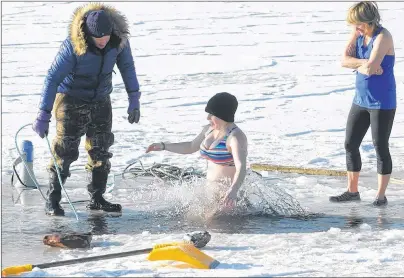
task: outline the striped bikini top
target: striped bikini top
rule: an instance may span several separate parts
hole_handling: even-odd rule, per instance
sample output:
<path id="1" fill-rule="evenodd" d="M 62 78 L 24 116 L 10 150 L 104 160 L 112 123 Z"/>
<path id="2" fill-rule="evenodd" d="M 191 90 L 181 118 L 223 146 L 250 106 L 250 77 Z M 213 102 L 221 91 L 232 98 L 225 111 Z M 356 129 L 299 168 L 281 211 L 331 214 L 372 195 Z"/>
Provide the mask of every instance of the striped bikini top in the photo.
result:
<path id="1" fill-rule="evenodd" d="M 211 161 L 216 164 L 222 165 L 225 166 L 234 166 L 234 162 L 232 154 L 229 152 L 226 146 L 226 141 L 228 137 L 233 130 L 237 128 L 237 126 L 234 126 L 223 138 L 214 148 L 208 149 L 205 147 L 204 142 L 201 143 L 200 148 L 200 153 L 201 157 Z M 213 130 L 212 128 L 211 130 L 206 133 L 206 136 L 210 134 Z"/>

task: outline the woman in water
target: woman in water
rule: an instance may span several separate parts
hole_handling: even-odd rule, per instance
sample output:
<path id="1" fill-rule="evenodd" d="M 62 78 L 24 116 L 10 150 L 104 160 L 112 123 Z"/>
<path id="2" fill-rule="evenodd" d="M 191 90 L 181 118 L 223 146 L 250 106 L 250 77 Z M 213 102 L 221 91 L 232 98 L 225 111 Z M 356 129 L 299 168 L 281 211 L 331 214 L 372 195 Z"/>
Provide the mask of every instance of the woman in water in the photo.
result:
<path id="1" fill-rule="evenodd" d="M 376 198 L 372 205 L 379 206 L 387 205 L 386 190 L 392 171 L 392 161 L 389 150 L 389 139 L 393 124 L 396 108 L 396 85 L 394 73 L 395 53 L 392 36 L 388 30 L 380 25 L 380 17 L 377 4 L 373 2 L 361 2 L 352 6 L 348 12 L 347 21 L 352 27 L 352 32 L 344 53 L 341 66 L 356 70 L 356 81 L 355 96 L 347 120 L 345 143 L 348 184 L 348 190 L 341 195 L 329 197 L 331 202 L 359 201 L 360 197 L 358 189 L 358 180 L 362 165 L 359 148 L 366 133 L 371 125 L 372 138 L 377 156 L 378 189 Z"/>
<path id="2" fill-rule="evenodd" d="M 234 122 L 234 118 L 238 105 L 236 97 L 228 93 L 225 92 L 214 95 L 208 102 L 205 109 L 208 114 L 207 118 L 209 122 L 195 138 L 195 139 L 189 142 L 169 143 L 153 143 L 147 148 L 146 153 L 153 151 L 167 151 L 179 154 L 191 154 L 199 151 L 202 158 L 207 159 L 207 180 L 208 184 L 222 185 L 224 181 L 228 181 L 228 187 L 222 201 L 222 209 L 229 210 L 235 207 L 238 191 L 246 177 L 247 141 L 246 135 L 242 131 Z"/>

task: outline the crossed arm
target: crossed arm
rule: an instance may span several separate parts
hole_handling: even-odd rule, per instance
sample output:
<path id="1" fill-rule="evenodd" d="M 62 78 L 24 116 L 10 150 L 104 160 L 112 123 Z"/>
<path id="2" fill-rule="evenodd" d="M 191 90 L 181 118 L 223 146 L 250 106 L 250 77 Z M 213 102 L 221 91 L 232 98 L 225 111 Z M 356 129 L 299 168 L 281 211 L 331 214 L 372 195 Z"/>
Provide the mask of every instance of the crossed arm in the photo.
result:
<path id="1" fill-rule="evenodd" d="M 391 35 L 388 31 L 384 29 L 376 38 L 373 43 L 373 47 L 369 59 L 360 59 L 356 58 L 356 40 L 359 35 L 355 30 L 352 31 L 351 36 L 344 50 L 344 51 L 341 63 L 342 66 L 348 68 L 355 69 L 359 72 L 365 75 L 371 75 L 375 74 L 380 75 L 383 73 L 383 69 L 381 67 L 381 63 L 384 57 L 393 46 L 393 41 Z"/>
<path id="2" fill-rule="evenodd" d="M 365 59 L 360 59 L 356 58 L 356 41 L 359 36 L 358 32 L 355 31 L 357 30 L 353 30 L 349 39 L 348 43 L 345 48 L 343 54 L 341 64 L 342 68 L 343 67 L 354 69 L 358 68 L 367 62 L 367 60 Z"/>
<path id="3" fill-rule="evenodd" d="M 386 30 L 384 29 L 376 38 L 373 44 L 373 48 L 370 55 L 369 60 L 357 69 L 360 73 L 370 76 L 374 74 L 378 74 L 378 70 L 381 68 L 381 64 L 385 56 L 393 46 L 393 42 L 391 34 Z"/>

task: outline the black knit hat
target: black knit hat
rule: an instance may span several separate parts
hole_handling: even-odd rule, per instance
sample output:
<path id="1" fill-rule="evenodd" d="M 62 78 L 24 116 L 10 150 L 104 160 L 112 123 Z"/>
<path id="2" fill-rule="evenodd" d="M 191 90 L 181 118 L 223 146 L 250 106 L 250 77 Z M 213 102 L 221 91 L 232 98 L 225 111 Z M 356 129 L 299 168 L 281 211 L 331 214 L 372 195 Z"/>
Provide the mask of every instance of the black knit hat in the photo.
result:
<path id="1" fill-rule="evenodd" d="M 87 15 L 86 22 L 86 29 L 89 35 L 94 36 L 92 37 L 100 38 L 104 36 L 111 35 L 112 31 L 112 25 L 108 15 L 104 10 L 98 10 L 96 11 L 92 11 Z"/>
<path id="2" fill-rule="evenodd" d="M 235 113 L 238 107 L 238 102 L 235 96 L 230 94 L 226 92 L 220 92 L 222 93 L 218 93 L 211 98 L 208 102 L 205 109 L 205 112 L 209 113 L 227 122 L 234 122 L 234 119 Z"/>

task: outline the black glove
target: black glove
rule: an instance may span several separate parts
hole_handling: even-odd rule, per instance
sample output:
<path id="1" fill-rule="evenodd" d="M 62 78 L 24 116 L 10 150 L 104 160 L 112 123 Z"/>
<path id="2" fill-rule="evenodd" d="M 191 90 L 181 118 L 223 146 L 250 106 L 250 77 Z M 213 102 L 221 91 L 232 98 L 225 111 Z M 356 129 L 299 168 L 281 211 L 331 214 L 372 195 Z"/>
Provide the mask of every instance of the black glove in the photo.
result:
<path id="1" fill-rule="evenodd" d="M 137 123 L 139 122 L 140 116 L 140 110 L 135 108 L 136 109 L 134 109 L 129 113 L 128 120 L 130 124 Z"/>
<path id="2" fill-rule="evenodd" d="M 132 93 L 128 94 L 128 96 L 129 106 L 127 111 L 128 115 L 128 120 L 130 124 L 137 123 L 139 122 L 140 116 L 140 104 L 139 100 L 141 93 L 139 92 L 134 92 L 136 93 Z"/>

